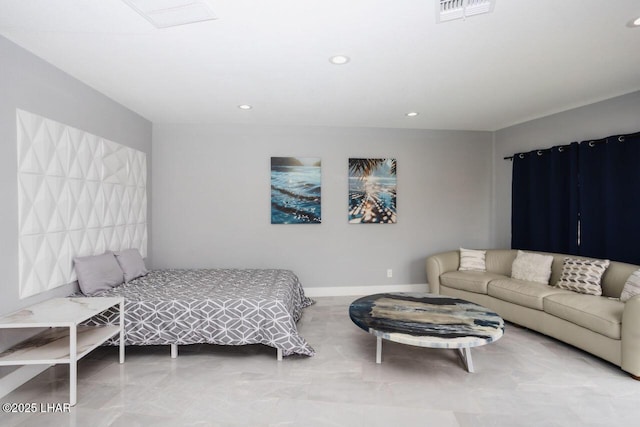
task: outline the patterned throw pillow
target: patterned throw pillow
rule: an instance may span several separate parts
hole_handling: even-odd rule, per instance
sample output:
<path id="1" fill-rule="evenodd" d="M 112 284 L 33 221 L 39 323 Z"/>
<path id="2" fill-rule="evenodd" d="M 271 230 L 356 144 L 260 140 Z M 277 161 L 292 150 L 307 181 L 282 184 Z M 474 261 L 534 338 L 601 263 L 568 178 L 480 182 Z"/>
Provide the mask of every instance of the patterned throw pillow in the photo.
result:
<path id="1" fill-rule="evenodd" d="M 601 281 L 602 276 L 609 265 L 609 260 L 593 260 L 570 258 L 564 258 L 562 274 L 556 285 L 559 288 L 573 291 L 581 293 L 599 296 L 602 295 Z"/>
<path id="2" fill-rule="evenodd" d="M 634 296 L 640 294 L 640 268 L 630 275 L 625 284 L 622 293 L 620 297 L 620 301 L 625 302 Z"/>
<path id="3" fill-rule="evenodd" d="M 548 284 L 551 274 L 551 267 L 553 260 L 553 256 L 526 252 L 518 250 L 517 256 L 512 265 L 512 272 L 511 277 L 516 279 L 546 284 Z"/>
<path id="4" fill-rule="evenodd" d="M 486 271 L 486 265 L 485 261 L 486 251 L 479 250 L 475 250 L 460 248 L 460 262 L 459 271 Z"/>

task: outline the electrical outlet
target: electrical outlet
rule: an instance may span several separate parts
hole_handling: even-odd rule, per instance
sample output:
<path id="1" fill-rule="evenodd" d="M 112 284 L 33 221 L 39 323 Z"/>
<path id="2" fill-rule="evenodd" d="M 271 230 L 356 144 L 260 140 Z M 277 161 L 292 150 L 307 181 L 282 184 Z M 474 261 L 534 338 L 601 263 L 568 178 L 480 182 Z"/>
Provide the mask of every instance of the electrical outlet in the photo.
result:
<path id="1" fill-rule="evenodd" d="M 387 269 L 387 278 L 392 278 L 393 274 L 393 273 L 392 269 Z"/>

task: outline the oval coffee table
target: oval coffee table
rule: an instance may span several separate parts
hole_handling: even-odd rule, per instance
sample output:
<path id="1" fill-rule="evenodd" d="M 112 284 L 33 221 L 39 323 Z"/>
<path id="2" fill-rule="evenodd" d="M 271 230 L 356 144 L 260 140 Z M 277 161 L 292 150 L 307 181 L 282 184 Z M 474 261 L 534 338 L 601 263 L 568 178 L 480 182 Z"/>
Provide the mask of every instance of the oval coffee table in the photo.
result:
<path id="1" fill-rule="evenodd" d="M 504 321 L 498 314 L 480 305 L 453 297 L 423 293 L 383 293 L 363 297 L 354 301 L 349 307 L 349 314 L 353 322 L 359 327 L 377 337 L 376 363 L 381 363 L 382 339 L 405 344 L 422 347 L 456 349 L 468 372 L 474 372 L 470 349 L 496 341 L 504 334 Z"/>

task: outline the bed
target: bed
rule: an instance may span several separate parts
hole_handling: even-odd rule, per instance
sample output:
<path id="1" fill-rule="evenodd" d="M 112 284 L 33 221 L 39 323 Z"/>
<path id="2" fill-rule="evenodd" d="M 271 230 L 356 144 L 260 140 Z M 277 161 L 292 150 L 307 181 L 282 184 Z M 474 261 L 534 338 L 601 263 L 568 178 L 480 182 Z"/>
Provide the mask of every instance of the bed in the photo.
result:
<path id="1" fill-rule="evenodd" d="M 125 300 L 125 345 L 171 345 L 171 357 L 177 357 L 177 345 L 206 343 L 224 345 L 262 344 L 276 348 L 279 360 L 284 356 L 296 354 L 314 356 L 315 350 L 298 334 L 297 323 L 302 314 L 302 309 L 312 304 L 312 300 L 306 297 L 297 276 L 290 270 L 270 269 L 168 269 L 152 271 L 127 283 L 94 293 L 92 296 L 122 296 Z M 118 322 L 117 313 L 108 311 L 88 322 L 92 325 L 104 325 Z M 108 343 L 114 345 L 119 342 L 116 337 Z"/>

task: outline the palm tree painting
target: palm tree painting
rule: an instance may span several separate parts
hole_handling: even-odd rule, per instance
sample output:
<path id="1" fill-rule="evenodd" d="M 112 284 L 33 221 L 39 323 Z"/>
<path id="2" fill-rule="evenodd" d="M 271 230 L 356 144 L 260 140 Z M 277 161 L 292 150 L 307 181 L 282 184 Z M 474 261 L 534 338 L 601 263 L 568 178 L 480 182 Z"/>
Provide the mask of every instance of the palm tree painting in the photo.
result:
<path id="1" fill-rule="evenodd" d="M 397 185 L 396 172 L 397 164 L 396 159 L 379 159 L 349 158 L 349 223 L 373 223 L 388 224 L 397 222 L 397 212 L 396 189 Z"/>

